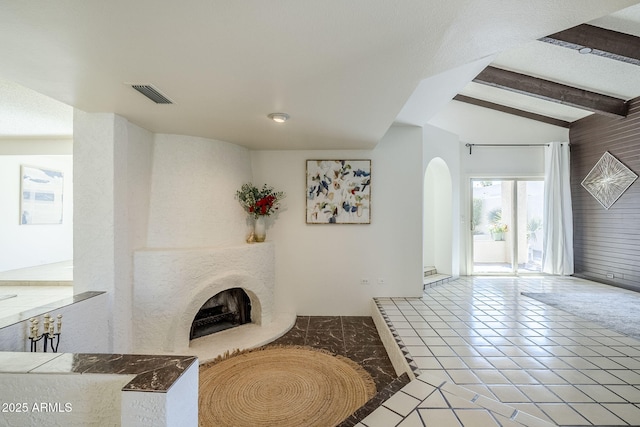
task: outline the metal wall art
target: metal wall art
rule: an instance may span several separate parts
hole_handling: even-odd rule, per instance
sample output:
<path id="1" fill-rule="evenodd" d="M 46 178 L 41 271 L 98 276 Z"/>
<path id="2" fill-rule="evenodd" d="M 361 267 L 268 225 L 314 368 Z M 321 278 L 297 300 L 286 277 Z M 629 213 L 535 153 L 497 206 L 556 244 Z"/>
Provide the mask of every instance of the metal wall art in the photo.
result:
<path id="1" fill-rule="evenodd" d="M 607 211 L 621 196 L 631 185 L 638 177 L 638 176 L 607 151 L 603 155 L 583 180 L 581 184 Z"/>

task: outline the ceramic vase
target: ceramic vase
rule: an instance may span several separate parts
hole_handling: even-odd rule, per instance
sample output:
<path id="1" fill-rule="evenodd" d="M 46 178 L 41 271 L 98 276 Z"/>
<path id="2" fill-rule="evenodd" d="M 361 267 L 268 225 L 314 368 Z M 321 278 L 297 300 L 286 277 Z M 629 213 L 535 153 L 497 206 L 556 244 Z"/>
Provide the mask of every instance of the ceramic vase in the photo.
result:
<path id="1" fill-rule="evenodd" d="M 259 216 L 255 219 L 254 226 L 254 238 L 256 242 L 264 242 L 266 238 L 266 230 L 265 217 L 263 216 Z"/>

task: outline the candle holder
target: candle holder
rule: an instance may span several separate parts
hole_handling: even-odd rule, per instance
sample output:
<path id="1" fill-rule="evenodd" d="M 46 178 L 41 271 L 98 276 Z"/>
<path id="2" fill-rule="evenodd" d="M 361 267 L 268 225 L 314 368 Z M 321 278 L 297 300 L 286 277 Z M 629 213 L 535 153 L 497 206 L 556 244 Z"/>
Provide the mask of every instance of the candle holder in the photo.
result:
<path id="1" fill-rule="evenodd" d="M 60 339 L 62 320 L 62 315 L 58 314 L 56 317 L 58 322 L 54 322 L 54 318 L 48 314 L 44 314 L 43 330 L 40 334 L 39 327 L 39 322 L 38 318 L 31 318 L 30 321 L 31 322 L 29 338 L 30 342 L 31 352 L 37 352 L 37 343 L 42 340 L 43 342 L 43 348 L 44 352 L 48 352 L 48 348 L 51 348 L 52 352 L 56 353 L 58 349 Z"/>

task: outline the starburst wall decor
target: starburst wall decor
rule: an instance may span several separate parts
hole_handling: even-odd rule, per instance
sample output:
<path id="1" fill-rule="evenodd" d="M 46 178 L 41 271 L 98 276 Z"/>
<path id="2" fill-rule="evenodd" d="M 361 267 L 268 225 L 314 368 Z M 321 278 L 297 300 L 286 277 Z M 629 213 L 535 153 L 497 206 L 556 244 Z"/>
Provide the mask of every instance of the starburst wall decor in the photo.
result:
<path id="1" fill-rule="evenodd" d="M 621 196 L 631 185 L 638 177 L 638 176 L 607 151 L 603 155 L 583 180 L 581 184 L 607 211 Z"/>

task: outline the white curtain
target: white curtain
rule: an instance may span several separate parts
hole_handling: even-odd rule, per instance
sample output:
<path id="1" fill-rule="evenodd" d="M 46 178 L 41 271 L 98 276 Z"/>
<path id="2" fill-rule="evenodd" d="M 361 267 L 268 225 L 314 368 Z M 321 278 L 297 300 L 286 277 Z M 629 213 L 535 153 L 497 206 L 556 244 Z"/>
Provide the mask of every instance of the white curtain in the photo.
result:
<path id="1" fill-rule="evenodd" d="M 544 215 L 543 222 L 544 226 L 543 272 L 558 275 L 568 275 L 573 274 L 574 270 L 572 208 L 570 182 L 570 152 L 568 143 L 552 142 L 545 149 L 545 168 Z"/>

